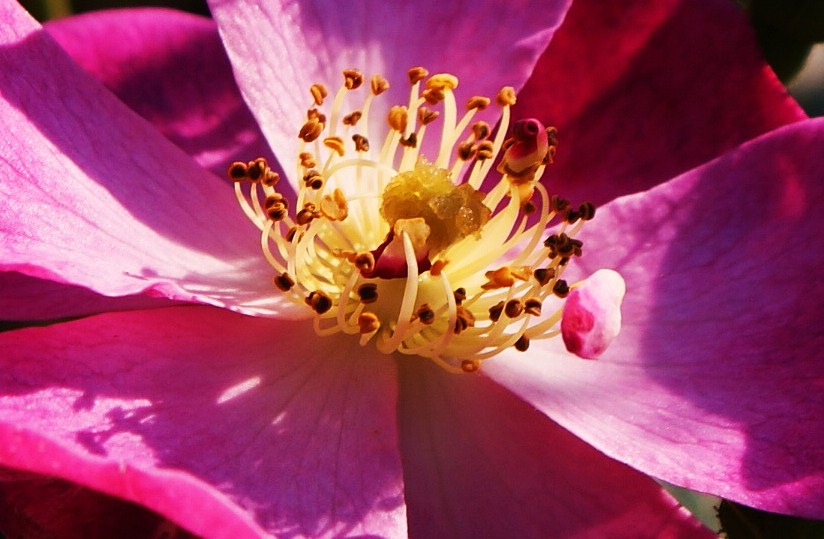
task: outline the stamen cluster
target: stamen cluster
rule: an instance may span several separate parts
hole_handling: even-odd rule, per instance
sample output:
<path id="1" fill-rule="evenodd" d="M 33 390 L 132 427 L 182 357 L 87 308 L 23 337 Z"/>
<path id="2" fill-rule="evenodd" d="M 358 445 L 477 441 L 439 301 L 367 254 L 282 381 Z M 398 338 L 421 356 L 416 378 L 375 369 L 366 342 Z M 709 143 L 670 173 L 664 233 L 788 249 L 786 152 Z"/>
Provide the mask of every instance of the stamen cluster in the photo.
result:
<path id="1" fill-rule="evenodd" d="M 533 340 L 559 335 L 563 301 L 572 287 L 561 277 L 569 261 L 582 254 L 583 243 L 575 236 L 596 210 L 589 202 L 575 208 L 567 201 L 550 195 L 539 181 L 557 148 L 556 132 L 533 119 L 515 122 L 510 138 L 506 137 L 515 96 L 512 88 L 503 88 L 494 99 L 470 96 L 460 119 L 454 93 L 459 80 L 451 74 L 430 74 L 418 66 L 409 70 L 409 103 L 388 108 L 385 133 L 378 133 L 369 119 L 373 101 L 390 87 L 387 80 L 376 74 L 363 91 L 365 79 L 359 71 L 347 69 L 328 113 L 323 107 L 330 92 L 319 82 L 308 89 L 311 99 L 304 124 L 299 128 L 300 149 L 295 161 L 296 197 L 293 204 L 276 189 L 280 178 L 263 159 L 230 165 L 229 173 L 242 209 L 261 230 L 262 252 L 275 271 L 274 286 L 292 300 L 306 305 L 313 312 L 315 329 L 320 336 L 341 332 L 359 336 L 362 345 L 373 341 L 379 351 L 424 356 L 453 372 L 475 372 L 484 360 L 511 346 L 524 352 Z M 473 117 L 494 102 L 502 117 L 496 131 Z M 427 133 L 438 120 L 442 124 L 436 145 Z M 425 142 L 435 150 L 428 156 L 421 150 Z M 551 223 L 559 226 L 550 236 L 545 230 Z M 359 107 L 346 108 L 360 94 Z M 491 185 L 496 171 L 501 179 Z"/>

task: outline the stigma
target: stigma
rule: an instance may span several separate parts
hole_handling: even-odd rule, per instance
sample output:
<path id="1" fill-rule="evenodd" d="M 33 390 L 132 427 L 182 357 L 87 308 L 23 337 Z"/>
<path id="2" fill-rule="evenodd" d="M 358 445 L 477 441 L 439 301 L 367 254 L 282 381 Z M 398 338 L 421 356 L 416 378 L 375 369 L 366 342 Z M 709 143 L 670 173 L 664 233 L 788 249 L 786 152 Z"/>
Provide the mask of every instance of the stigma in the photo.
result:
<path id="1" fill-rule="evenodd" d="M 344 70 L 342 84 L 331 100 L 325 85 L 314 83 L 308 91 L 306 120 L 296 131 L 300 146 L 293 162 L 295 197 L 278 192 L 279 176 L 263 158 L 231 164 L 228 173 L 242 209 L 259 230 L 262 253 L 273 269 L 273 288 L 310 312 L 317 335 L 348 334 L 386 354 L 397 353 L 428 358 L 450 372 L 477 372 L 483 362 L 510 348 L 524 353 L 533 341 L 558 337 L 570 352 L 584 358 L 598 357 L 618 334 L 624 285 L 619 274 L 568 284 L 563 272 L 584 251 L 578 232 L 596 213 L 588 201 L 576 206 L 548 192 L 541 180 L 557 149 L 556 130 L 535 119 L 518 120 L 510 127 L 510 107 L 516 102 L 513 88 L 503 87 L 494 98 L 471 96 L 460 108 L 455 94 L 459 79 L 449 74 L 430 74 L 419 66 L 408 70 L 409 97 L 404 104 L 385 107 L 382 122 L 372 118 L 374 104 L 389 88 L 389 82 L 377 74 L 367 82 L 358 70 Z M 497 107 L 501 119 L 495 130 L 475 115 L 490 106 Z"/>

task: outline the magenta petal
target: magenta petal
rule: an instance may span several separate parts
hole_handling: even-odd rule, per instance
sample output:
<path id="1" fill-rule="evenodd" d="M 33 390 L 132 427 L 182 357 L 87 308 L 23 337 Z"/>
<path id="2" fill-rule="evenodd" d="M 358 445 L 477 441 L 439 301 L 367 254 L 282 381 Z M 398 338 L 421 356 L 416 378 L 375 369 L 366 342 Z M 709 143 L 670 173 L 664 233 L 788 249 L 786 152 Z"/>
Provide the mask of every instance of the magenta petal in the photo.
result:
<path id="1" fill-rule="evenodd" d="M 626 279 L 622 332 L 599 361 L 588 362 L 564 355 L 560 343 L 534 343 L 528 355 L 509 354 L 489 363 L 487 373 L 605 453 L 664 480 L 769 510 L 816 518 L 824 518 L 824 331 L 824 286 L 819 278 L 824 250 L 824 163 L 819 156 L 824 144 L 824 120 L 812 120 L 785 127 L 747 144 L 728 155 L 648 192 L 619 199 L 605 207 L 582 232 L 586 267 L 614 267 Z"/>
<path id="2" fill-rule="evenodd" d="M 208 307 L 176 307 L 165 309 L 101 315 L 65 324 L 0 333 L 0 461 L 2 465 L 58 477 L 144 505 L 193 532 L 208 537 L 256 537 L 264 529 L 279 536 L 302 535 L 316 537 L 367 534 L 395 537 L 405 535 L 406 522 L 400 461 L 397 445 L 395 367 L 384 357 L 362 352 L 355 339 L 316 338 L 309 324 L 251 318 Z"/>
<path id="3" fill-rule="evenodd" d="M 272 162 L 272 156 L 255 121 L 241 97 L 215 25 L 210 19 L 165 9 L 131 9 L 96 12 L 49 22 L 45 27 L 49 34 L 85 69 L 91 73 L 133 110 L 149 121 L 164 135 L 216 175 L 223 177 L 230 162 L 240 159 L 245 161 L 264 156 Z"/>
<path id="4" fill-rule="evenodd" d="M 421 65 L 432 73 L 449 72 L 461 78 L 464 100 L 474 95 L 495 95 L 503 85 L 521 87 L 567 9 L 568 0 L 537 1 L 529 0 L 477 2 L 470 4 L 437 0 L 398 3 L 373 0 L 347 4 L 343 9 L 338 2 L 322 0 L 259 2 L 241 0 L 215 1 L 209 5 L 222 34 L 244 96 L 285 169 L 290 172 L 296 159 L 297 132 L 305 120 L 306 110 L 312 102 L 308 89 L 315 82 L 324 83 L 335 93 L 343 81 L 341 71 L 348 68 L 360 68 L 367 77 L 377 72 L 388 78 L 392 86 L 387 96 L 374 104 L 371 123 L 385 131 L 385 102 L 406 103 L 408 99 L 407 69 Z"/>
<path id="5" fill-rule="evenodd" d="M 746 141 L 779 126 L 806 117 L 762 59 L 746 17 L 734 2 L 719 0 L 696 2 L 688 0 L 645 0 L 628 3 L 576 0 L 522 93 L 513 112 L 517 117 L 537 117 L 548 125 L 557 126 L 559 143 L 556 162 L 545 177 L 552 189 L 577 203 L 587 199 L 600 204 L 620 195 L 644 190 L 705 162 Z"/>
<path id="6" fill-rule="evenodd" d="M 31 276 L 84 286 L 106 295 L 126 295 L 151 290 L 173 299 L 201 301 L 251 312 L 279 312 L 285 308 L 271 289 L 271 271 L 260 256 L 259 233 L 244 217 L 229 186 L 200 167 L 76 66 L 18 5 L 4 2 L 0 8 L 1 69 L 0 74 L 0 128 L 4 132 L 0 178 L 0 270 L 21 272 Z"/>
<path id="7" fill-rule="evenodd" d="M 15 272 L 0 272 L 0 321 L 42 321 L 81 316 L 98 313 L 112 311 L 144 309 L 168 306 L 175 303 L 169 300 L 142 295 L 119 297 L 110 297 L 102 296 L 86 288 L 31 277 Z"/>
<path id="8" fill-rule="evenodd" d="M 449 375 L 427 361 L 405 361 L 401 370 L 401 444 L 404 464 L 410 532 L 411 537 L 489 538 L 652 537 L 713 537 L 651 479 L 601 454 L 486 377 Z"/>

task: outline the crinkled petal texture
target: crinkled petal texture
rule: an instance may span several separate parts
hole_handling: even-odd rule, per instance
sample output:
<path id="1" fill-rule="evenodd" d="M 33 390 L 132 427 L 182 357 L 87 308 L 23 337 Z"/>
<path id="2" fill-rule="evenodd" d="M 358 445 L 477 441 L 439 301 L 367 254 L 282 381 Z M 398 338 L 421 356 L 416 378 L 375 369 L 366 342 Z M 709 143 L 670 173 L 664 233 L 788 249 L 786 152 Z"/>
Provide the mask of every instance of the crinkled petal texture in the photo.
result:
<path id="1" fill-rule="evenodd" d="M 394 85 L 387 94 L 392 99 L 377 101 L 370 115 L 371 125 L 385 133 L 386 102 L 406 104 L 408 100 L 408 68 L 421 65 L 433 73 L 446 71 L 458 76 L 466 98 L 475 95 L 495 95 L 503 85 L 522 86 L 567 10 L 569 0 L 539 1 L 535 0 L 495 1 L 468 3 L 433 0 L 394 2 L 367 0 L 350 2 L 342 9 L 338 2 L 323 0 L 281 0 L 259 4 L 236 0 L 213 0 L 209 6 L 222 34 L 242 92 L 284 167 L 291 173 L 297 158 L 297 131 L 306 120 L 305 111 L 313 102 L 307 89 L 315 82 L 324 83 L 333 93 L 343 81 L 340 71 L 350 68 L 360 68 L 367 77 L 380 72 Z"/>
<path id="2" fill-rule="evenodd" d="M 148 291 L 178 300 L 206 302 L 248 312 L 282 314 L 288 309 L 271 291 L 270 270 L 261 259 L 256 232 L 238 210 L 227 184 L 203 169 L 73 63 L 57 45 L 18 5 L 5 1 L 0 6 L 3 25 L 0 29 L 0 93 L 0 126 L 5 134 L 0 149 L 0 269 L 85 287 L 105 295 L 119 296 Z"/>
<path id="3" fill-rule="evenodd" d="M 407 360 L 401 363 L 400 430 L 411 538 L 562 538 L 715 537 L 649 478 L 603 455 L 485 376 L 454 376 L 426 361 Z"/>
<path id="4" fill-rule="evenodd" d="M 488 374 L 605 453 L 661 479 L 769 510 L 816 518 L 824 518 L 824 336 L 824 285 L 818 277 L 824 253 L 824 184 L 824 162 L 817 157 L 824 146 L 824 120 L 809 120 L 779 129 L 649 192 L 619 199 L 605 207 L 581 235 L 584 245 L 583 268 L 616 268 L 626 280 L 622 332 L 600 360 L 584 361 L 566 356 L 550 344 L 533 343 L 536 352 L 527 355 L 507 354 L 489 364 Z"/>
<path id="5" fill-rule="evenodd" d="M 252 115 L 242 98 L 234 80 L 229 62 L 213 21 L 206 18 L 166 9 L 146 8 L 95 12 L 49 22 L 45 26 L 46 30 L 76 62 L 99 80 L 129 107 L 151 123 L 163 134 L 203 166 L 219 176 L 225 176 L 228 164 L 235 160 L 265 157 L 273 163 L 273 157 Z"/>
<path id="6" fill-rule="evenodd" d="M 556 161 L 544 177 L 551 190 L 577 202 L 590 199 L 598 205 L 619 196 L 648 189 L 716 157 L 765 132 L 806 117 L 763 60 L 745 14 L 729 0 L 643 0 L 631 2 L 605 2 L 598 0 L 576 0 L 519 97 L 512 114 L 522 117 L 535 117 L 558 128 L 559 145 Z"/>
<path id="7" fill-rule="evenodd" d="M 310 324 L 247 317 L 210 307 L 190 306 L 134 312 L 105 314 L 73 322 L 0 334 L 0 464 L 22 470 L 56 476 L 149 507 L 199 536 L 232 538 L 257 537 L 269 532 L 281 537 L 406 536 L 406 519 L 396 423 L 396 373 L 393 363 L 362 352 L 356 340 L 316 339 Z"/>

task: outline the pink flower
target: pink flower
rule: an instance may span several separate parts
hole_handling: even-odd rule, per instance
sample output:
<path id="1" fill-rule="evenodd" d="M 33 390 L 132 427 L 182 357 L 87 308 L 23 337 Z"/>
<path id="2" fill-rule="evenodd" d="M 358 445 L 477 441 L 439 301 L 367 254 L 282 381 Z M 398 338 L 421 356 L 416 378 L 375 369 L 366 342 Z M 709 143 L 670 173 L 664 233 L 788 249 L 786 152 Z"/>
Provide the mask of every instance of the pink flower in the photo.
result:
<path id="1" fill-rule="evenodd" d="M 461 10 L 437 1 L 400 6 L 359 3 L 346 10 L 323 2 L 277 5 L 214 1 L 212 8 L 246 104 L 239 96 L 211 21 L 157 10 L 102 13 L 56 23 L 48 30 L 74 61 L 16 5 L 0 2 L 0 126 L 0 314 L 6 320 L 72 320 L 0 333 L 0 464 L 6 468 L 1 506 L 21 508 L 33 529 L 81 536 L 88 514 L 136 513 L 88 492 L 68 499 L 76 509 L 51 514 L 41 504 L 58 478 L 140 505 L 199 535 L 210 537 L 453 536 L 700 536 L 707 533 L 645 474 L 777 512 L 824 518 L 824 363 L 821 359 L 824 288 L 816 278 L 821 252 L 824 121 L 806 119 L 760 59 L 741 14 L 727 2 L 577 2 L 572 6 L 525 1 L 522 6 L 472 5 Z M 559 339 L 535 342 L 526 353 L 506 350 L 472 376 L 449 375 L 428 361 L 380 355 L 351 337 L 317 337 L 299 307 L 272 288 L 272 268 L 261 258 L 259 237 L 241 213 L 222 174 L 229 161 L 270 155 L 263 135 L 286 168 L 296 153 L 295 129 L 304 121 L 310 83 L 336 80 L 341 69 L 356 66 L 399 81 L 413 64 L 456 74 L 470 93 L 493 95 L 502 84 L 524 85 L 512 114 L 558 126 L 561 145 L 545 185 L 568 198 L 604 204 L 582 233 L 586 254 L 570 269 L 583 277 L 602 267 L 616 269 L 626 281 L 621 334 L 597 361 L 570 356 Z"/>

